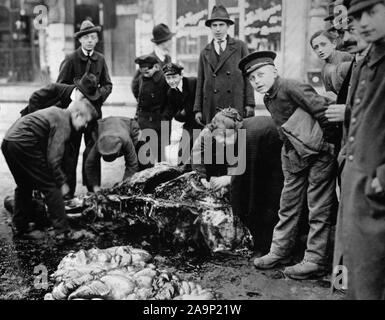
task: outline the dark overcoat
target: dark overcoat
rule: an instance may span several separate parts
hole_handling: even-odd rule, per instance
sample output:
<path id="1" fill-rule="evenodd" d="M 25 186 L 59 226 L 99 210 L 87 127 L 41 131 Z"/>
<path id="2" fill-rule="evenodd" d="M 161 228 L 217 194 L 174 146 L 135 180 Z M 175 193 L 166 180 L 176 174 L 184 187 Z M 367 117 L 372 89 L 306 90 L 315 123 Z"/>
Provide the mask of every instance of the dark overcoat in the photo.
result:
<path id="1" fill-rule="evenodd" d="M 271 244 L 273 229 L 278 221 L 278 213 L 281 193 L 283 185 L 283 176 L 281 162 L 281 156 L 282 142 L 280 138 L 275 124 L 271 117 L 255 117 L 244 120 L 243 129 L 246 129 L 246 171 L 241 175 L 233 177 L 231 188 L 231 200 L 234 213 L 238 216 L 242 218 L 251 231 L 255 241 L 256 249 L 260 251 L 268 251 Z"/>
<path id="2" fill-rule="evenodd" d="M 61 64 L 58 78 L 56 82 L 58 83 L 73 84 L 75 78 L 81 78 L 85 73 L 87 69 L 88 58 L 84 54 L 80 47 L 66 58 Z M 101 95 L 104 102 L 112 92 L 112 87 L 113 87 L 106 62 L 104 56 L 100 53 L 94 51 L 91 57 L 90 56 L 91 64 L 89 70 L 89 72 L 95 75 L 97 79 Z"/>
<path id="3" fill-rule="evenodd" d="M 239 69 L 238 65 L 241 59 L 248 55 L 248 50 L 247 46 L 244 42 L 229 37 L 225 51 L 218 59 L 213 42 L 209 43 L 202 51 L 199 58 L 197 86 L 195 101 L 194 112 L 202 112 L 204 125 L 210 123 L 217 112 L 218 108 L 222 108 L 232 107 L 238 110 L 243 117 L 246 106 L 254 107 L 255 103 L 254 92 L 249 82 Z"/>
<path id="4" fill-rule="evenodd" d="M 343 263 L 348 273 L 348 296 L 352 299 L 385 299 L 385 192 L 377 193 L 370 187 L 374 177 L 378 177 L 383 188 L 385 189 L 385 92 L 385 42 L 373 46 L 368 56 L 358 64 L 353 73 L 349 100 L 351 115 L 347 146 L 346 147 L 346 162 L 342 177 L 341 207 L 338 219 L 336 247 L 343 255 Z M 335 257 L 335 265 L 341 264 L 340 257 Z"/>

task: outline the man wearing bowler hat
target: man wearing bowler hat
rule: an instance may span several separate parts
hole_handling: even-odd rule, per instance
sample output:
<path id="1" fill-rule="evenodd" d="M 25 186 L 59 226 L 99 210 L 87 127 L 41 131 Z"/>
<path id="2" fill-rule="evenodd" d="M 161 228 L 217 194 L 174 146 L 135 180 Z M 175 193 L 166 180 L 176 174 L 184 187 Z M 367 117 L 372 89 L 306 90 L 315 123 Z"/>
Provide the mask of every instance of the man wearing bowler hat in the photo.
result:
<path id="1" fill-rule="evenodd" d="M 95 47 L 99 40 L 98 34 L 101 32 L 101 27 L 94 25 L 90 20 L 83 21 L 79 32 L 75 33 L 75 38 L 81 43 L 80 47 L 63 61 L 60 67 L 59 75 L 57 81 L 58 83 L 73 84 L 75 79 L 79 79 L 86 73 L 92 73 L 96 78 L 98 87 L 101 97 L 102 104 L 106 100 L 111 93 L 112 89 L 112 84 L 104 56 L 100 53 L 95 51 Z M 71 188 L 70 197 L 74 196 L 76 185 L 76 169 L 81 142 L 82 132 L 74 134 L 71 138 L 72 156 L 69 164 L 72 168 L 72 173 L 70 174 Z M 83 164 L 82 168 L 83 178 L 83 185 L 87 186 L 88 190 L 92 191 L 88 183 L 84 167 L 87 156 L 94 143 L 92 139 L 92 131 L 94 127 L 94 123 L 85 128 L 84 137 L 86 149 L 83 153 Z M 101 104 L 98 109 L 100 119 L 102 117 Z"/>
<path id="2" fill-rule="evenodd" d="M 348 96 L 348 107 L 351 111 L 349 128 L 346 147 L 346 163 L 342 174 L 341 203 L 338 221 L 336 248 L 342 249 L 343 261 L 343 266 L 338 266 L 334 271 L 338 273 L 344 269 L 347 273 L 348 298 L 363 300 L 381 300 L 385 298 L 385 157 L 384 149 L 385 141 L 385 77 L 385 0 L 351 0 L 348 13 L 353 19 L 353 25 L 364 40 L 372 46 L 364 59 L 359 62 L 352 74 L 352 81 Z M 335 264 L 339 265 L 341 261 L 335 260 Z M 335 286 L 342 284 L 339 282 L 334 282 Z"/>
<path id="3" fill-rule="evenodd" d="M 282 154 L 282 167 L 285 181 L 281 196 L 279 215 L 279 221 L 274 230 L 270 253 L 253 261 L 256 268 L 263 269 L 270 269 L 282 264 L 286 264 L 290 261 L 297 234 L 304 203 L 308 204 L 310 230 L 308 236 L 307 246 L 303 260 L 296 265 L 283 269 L 286 276 L 296 279 L 306 279 L 326 274 L 327 252 L 331 226 L 331 216 L 336 204 L 335 184 L 336 180 L 336 170 L 333 144 L 336 144 L 338 137 L 335 126 L 329 123 L 324 114 L 327 108 L 327 98 L 320 96 L 310 85 L 294 80 L 280 78 L 274 64 L 275 52 L 263 51 L 251 54 L 240 62 L 239 67 L 248 78 L 254 89 L 259 93 L 264 95 L 264 102 L 276 125 L 283 143 Z M 303 154 L 284 133 L 282 127 L 298 110 L 305 114 L 311 115 L 306 120 L 313 118 L 319 123 L 322 129 L 324 144 L 319 144 L 318 152 Z M 307 125 L 302 120 L 298 119 L 297 127 Z"/>
<path id="4" fill-rule="evenodd" d="M 204 24 L 211 29 L 213 40 L 204 48 L 199 57 L 197 86 L 194 109 L 196 120 L 198 124 L 204 125 L 209 124 L 217 112 L 221 109 L 231 107 L 236 109 L 242 116 L 247 117 L 254 116 L 255 99 L 252 88 L 246 79 L 237 67 L 240 60 L 248 55 L 248 49 L 246 44 L 239 40 L 234 39 L 228 35 L 228 28 L 235 23 L 231 20 L 225 7 L 218 5 L 213 8 L 211 16 Z"/>

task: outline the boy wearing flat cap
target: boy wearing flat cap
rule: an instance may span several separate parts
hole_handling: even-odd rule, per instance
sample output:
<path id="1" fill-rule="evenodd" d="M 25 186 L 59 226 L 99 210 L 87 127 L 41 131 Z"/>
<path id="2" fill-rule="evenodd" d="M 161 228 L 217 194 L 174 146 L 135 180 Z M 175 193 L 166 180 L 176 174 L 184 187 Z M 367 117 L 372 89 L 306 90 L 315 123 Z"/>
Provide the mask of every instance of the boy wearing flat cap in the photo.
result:
<path id="1" fill-rule="evenodd" d="M 158 162 L 165 161 L 165 147 L 169 144 L 170 132 L 170 126 L 167 132 L 162 135 L 161 129 L 162 121 L 165 120 L 164 124 L 169 123 L 169 120 L 165 119 L 164 114 L 167 109 L 167 96 L 168 86 L 163 73 L 156 58 L 151 55 L 145 55 L 140 57 L 136 58 L 135 63 L 139 65 L 140 77 L 139 75 L 138 81 L 132 81 L 132 91 L 138 103 L 137 107 L 136 116 L 141 130 L 152 129 L 156 133 L 157 137 L 152 139 L 149 143 L 153 154 Z"/>
<path id="2" fill-rule="evenodd" d="M 342 249 L 343 265 L 347 271 L 348 299 L 371 300 L 382 300 L 385 296 L 385 244 L 385 155 L 384 151 L 385 139 L 385 23 L 385 2 L 381 0 L 351 0 L 348 13 L 353 19 L 353 25 L 363 39 L 371 45 L 370 51 L 365 58 L 359 61 L 352 74 L 352 81 L 348 96 L 348 107 L 351 111 L 349 128 L 346 147 L 346 163 L 342 174 L 341 203 L 338 219 L 336 242 L 336 248 Z M 334 261 L 335 265 L 340 265 L 339 257 Z"/>
<path id="3" fill-rule="evenodd" d="M 200 129 L 203 127 L 196 123 L 193 109 L 194 105 L 197 79 L 194 77 L 184 77 L 182 72 L 183 68 L 179 64 L 169 63 L 162 68 L 167 82 L 170 87 L 168 91 L 168 110 L 165 114 L 165 119 L 170 119 L 174 118 L 178 121 L 183 123 L 183 132 L 181 140 L 179 144 L 179 164 L 186 164 L 190 156 L 191 150 L 198 135 L 194 138 L 194 129 Z"/>
<path id="4" fill-rule="evenodd" d="M 240 40 L 234 39 L 228 35 L 228 28 L 235 23 L 231 20 L 225 7 L 218 5 L 213 8 L 211 17 L 206 22 L 206 26 L 210 28 L 213 36 L 213 41 L 206 46 L 201 53 L 199 58 L 197 80 L 197 86 L 194 109 L 197 123 L 203 125 L 209 124 L 220 109 L 231 107 L 237 109 L 241 116 L 246 117 L 250 117 L 254 116 L 255 99 L 252 88 L 246 79 L 237 67 L 239 61 L 248 55 L 248 49 L 246 44 Z"/>
<path id="5" fill-rule="evenodd" d="M 98 168 L 98 164 L 101 158 L 107 162 L 111 162 L 123 156 L 125 160 L 125 172 L 122 180 L 124 181 L 128 179 L 140 169 L 137 153 L 141 145 L 143 145 L 142 141 L 140 141 L 140 129 L 138 124 L 135 120 L 123 117 L 110 117 L 98 120 L 97 127 L 94 138 L 96 142 L 90 152 L 85 165 L 87 176 L 94 193 L 100 192 L 101 178 Z"/>
<path id="6" fill-rule="evenodd" d="M 326 262 L 331 223 L 331 218 L 335 203 L 336 168 L 334 155 L 322 150 L 315 154 L 301 157 L 297 150 L 284 134 L 281 126 L 285 124 L 299 107 L 319 123 L 322 129 L 324 138 L 328 143 L 327 145 L 335 143 L 336 137 L 335 127 L 328 122 L 324 114 L 327 107 L 327 99 L 321 96 L 309 85 L 293 80 L 280 78 L 274 65 L 275 53 L 267 51 L 252 53 L 240 62 L 239 67 L 248 78 L 255 91 L 265 95 L 264 102 L 278 128 L 279 134 L 284 143 L 282 151 L 282 165 L 285 181 L 282 193 L 279 214 L 279 222 L 274 229 L 273 238 L 269 254 L 254 260 L 255 267 L 262 269 L 269 269 L 281 264 L 287 264 L 291 259 L 291 251 L 295 242 L 301 214 L 303 210 L 304 200 L 308 202 L 310 228 L 306 252 L 302 262 L 294 266 L 285 268 L 284 273 L 288 276 L 295 279 L 306 279 L 313 276 L 320 276 L 326 272 Z"/>
<path id="7" fill-rule="evenodd" d="M 101 103 L 98 109 L 100 119 L 102 115 L 101 107 L 111 93 L 112 89 L 112 84 L 104 56 L 100 53 L 95 51 L 95 47 L 99 40 L 98 35 L 101 30 L 101 26 L 95 26 L 90 20 L 83 21 L 79 32 L 75 33 L 75 38 L 82 44 L 78 49 L 67 57 L 61 64 L 57 83 L 73 84 L 76 79 L 80 79 L 84 74 L 89 73 L 93 74 L 96 78 L 97 84 L 101 97 Z M 72 149 L 69 164 L 72 168 L 71 181 L 72 179 L 70 197 L 74 196 L 76 185 L 76 170 L 79 154 L 82 136 L 82 132 L 77 132 L 71 139 L 71 145 Z M 86 129 L 84 133 L 85 149 L 83 153 L 83 162 L 82 166 L 83 184 L 91 191 L 85 172 L 85 163 L 89 152 L 95 142 L 92 139 L 92 134 L 95 124 L 90 124 Z"/>

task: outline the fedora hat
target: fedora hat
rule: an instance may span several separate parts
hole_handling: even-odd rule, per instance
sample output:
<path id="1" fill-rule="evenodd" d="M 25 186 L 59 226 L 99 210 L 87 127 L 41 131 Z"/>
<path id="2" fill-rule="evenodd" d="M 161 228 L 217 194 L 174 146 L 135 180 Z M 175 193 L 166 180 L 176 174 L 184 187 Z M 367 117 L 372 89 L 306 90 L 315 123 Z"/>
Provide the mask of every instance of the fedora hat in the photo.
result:
<path id="1" fill-rule="evenodd" d="M 95 102 L 101 98 L 101 95 L 98 88 L 98 84 L 97 79 L 95 75 L 91 73 L 86 73 L 79 79 L 75 79 L 74 82 L 75 85 L 78 89 L 86 98 L 92 102 Z"/>
<path id="2" fill-rule="evenodd" d="M 377 3 L 381 3 L 385 4 L 384 0 L 352 0 L 350 3 L 350 8 L 349 6 L 348 13 L 349 15 L 353 15 L 357 13 L 361 12 L 377 4 Z"/>
<path id="3" fill-rule="evenodd" d="M 152 32 L 153 34 L 153 39 L 150 40 L 156 44 L 159 44 L 168 41 L 176 34 L 171 32 L 168 26 L 162 23 L 155 26 L 154 27 Z"/>
<path id="4" fill-rule="evenodd" d="M 206 21 L 205 24 L 208 27 L 210 27 L 212 22 L 217 21 L 223 21 L 229 24 L 229 25 L 233 25 L 234 23 L 235 22 L 231 20 L 229 15 L 225 7 L 221 5 L 217 5 L 219 6 L 214 6 L 212 11 L 211 18 Z"/>
<path id="5" fill-rule="evenodd" d="M 75 38 L 78 39 L 85 35 L 96 32 L 97 33 L 98 33 L 102 30 L 101 26 L 95 26 L 92 22 L 88 20 L 84 20 L 81 25 L 80 30 L 79 32 L 75 33 Z"/>

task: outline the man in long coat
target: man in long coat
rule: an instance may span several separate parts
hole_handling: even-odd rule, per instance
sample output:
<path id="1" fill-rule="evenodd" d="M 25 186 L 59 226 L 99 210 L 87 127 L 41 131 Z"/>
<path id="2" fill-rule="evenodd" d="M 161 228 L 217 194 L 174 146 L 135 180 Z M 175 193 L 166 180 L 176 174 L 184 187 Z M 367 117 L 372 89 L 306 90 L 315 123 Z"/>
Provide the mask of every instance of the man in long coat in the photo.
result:
<path id="1" fill-rule="evenodd" d="M 385 41 L 385 4 L 383 0 L 368 0 L 364 1 L 352 0 L 348 13 L 354 17 L 356 27 L 367 42 L 372 43 L 372 47 L 366 58 L 360 61 L 352 76 L 353 80 L 349 100 L 351 115 L 347 146 L 347 158 L 344 170 L 342 174 L 342 183 L 341 208 L 338 222 L 341 227 L 338 231 L 336 246 L 342 245 L 344 268 L 334 269 L 341 271 L 347 271 L 348 299 L 385 299 L 385 155 L 384 151 L 385 139 Z M 334 286 L 343 285 L 340 281 L 335 281 Z"/>
<path id="2" fill-rule="evenodd" d="M 234 39 L 227 34 L 229 26 L 234 24 L 223 6 L 214 6 L 211 18 L 206 21 L 206 26 L 211 28 L 213 34 L 214 40 L 205 47 L 199 57 L 197 86 L 194 109 L 196 116 L 196 121 L 204 125 L 210 123 L 218 110 L 230 107 L 237 109 L 240 114 L 245 117 L 254 116 L 254 111 L 255 103 L 254 94 L 250 84 L 237 67 L 240 60 L 248 55 L 248 49 L 246 44 L 239 40 Z"/>

